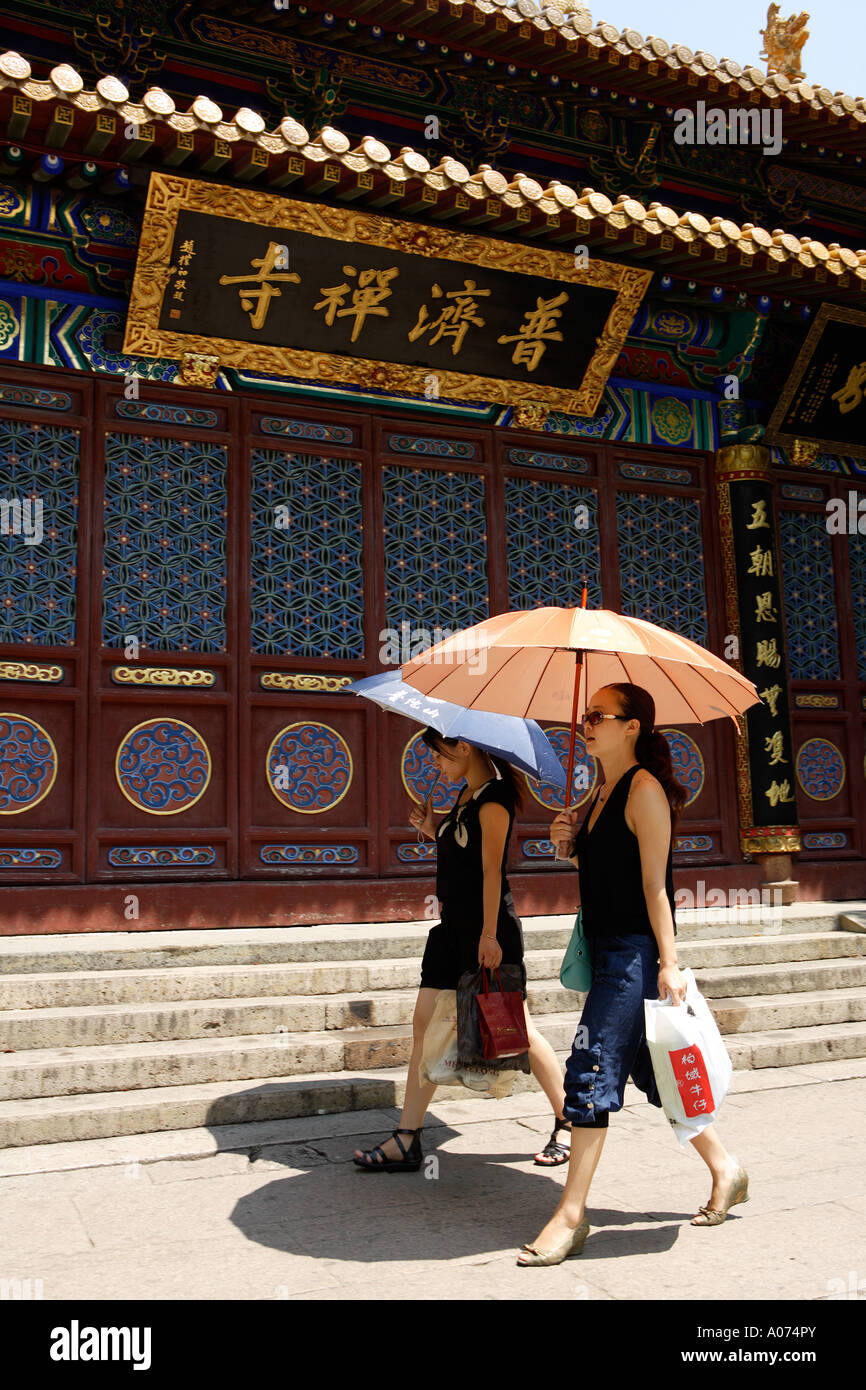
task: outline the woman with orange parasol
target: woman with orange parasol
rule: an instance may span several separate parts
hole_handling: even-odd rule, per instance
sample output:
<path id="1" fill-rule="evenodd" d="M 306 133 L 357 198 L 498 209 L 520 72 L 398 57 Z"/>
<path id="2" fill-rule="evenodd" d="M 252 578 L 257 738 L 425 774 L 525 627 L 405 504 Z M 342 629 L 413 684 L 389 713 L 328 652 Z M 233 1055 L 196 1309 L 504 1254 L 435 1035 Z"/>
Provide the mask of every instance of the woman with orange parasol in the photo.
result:
<path id="1" fill-rule="evenodd" d="M 583 705 L 588 750 L 601 764 L 606 777 L 573 844 L 574 814 L 567 810 L 557 815 L 550 831 L 563 857 L 571 857 L 580 872 L 582 913 L 594 975 L 566 1072 L 565 1117 L 573 1122 L 569 1171 L 562 1197 L 552 1217 L 533 1244 L 521 1248 L 518 1265 L 553 1265 L 581 1251 L 589 1230 L 585 1209 L 590 1183 L 601 1154 L 610 1113 L 620 1110 L 629 1073 L 654 1105 L 661 1106 L 645 1039 L 643 1000 L 654 995 L 683 1000 L 686 986 L 676 961 L 672 861 L 673 824 L 685 797 L 673 775 L 667 741 L 655 727 L 657 702 L 672 722 L 700 722 L 726 714 L 733 717 L 759 699 L 755 687 L 733 668 L 693 642 L 645 622 L 604 611 L 592 613 L 583 609 L 548 609 L 500 615 L 445 641 L 401 668 L 405 682 L 469 707 L 536 718 L 557 718 L 570 695 L 571 731 L 566 787 L 571 787 L 579 703 Z M 714 1183 L 709 1201 L 693 1219 L 693 1225 L 720 1225 L 731 1206 L 748 1200 L 748 1177 L 710 1125 L 691 1141 L 711 1171 Z M 486 648 L 482 680 L 479 663 L 466 661 L 466 653 Z"/>

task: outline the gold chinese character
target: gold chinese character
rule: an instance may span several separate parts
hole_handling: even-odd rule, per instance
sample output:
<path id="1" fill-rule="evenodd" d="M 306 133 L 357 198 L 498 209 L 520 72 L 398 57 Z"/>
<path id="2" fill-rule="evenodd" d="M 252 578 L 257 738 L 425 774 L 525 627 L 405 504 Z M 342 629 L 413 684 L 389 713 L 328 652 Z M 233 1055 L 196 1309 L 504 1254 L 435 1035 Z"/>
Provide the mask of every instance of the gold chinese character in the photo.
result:
<path id="1" fill-rule="evenodd" d="M 789 761 L 782 756 L 783 744 L 783 735 L 782 731 L 777 731 L 765 738 L 765 751 L 771 755 L 769 762 L 770 766 Z"/>
<path id="2" fill-rule="evenodd" d="M 831 399 L 838 401 L 840 413 L 847 413 L 860 404 L 863 397 L 863 387 L 866 382 L 866 360 L 850 369 L 845 386 L 832 394 Z"/>
<path id="3" fill-rule="evenodd" d="M 274 266 L 283 253 L 284 248 L 271 242 L 265 257 L 258 259 L 252 259 L 250 264 L 258 269 L 257 275 L 221 276 L 219 280 L 220 285 L 243 282 L 258 283 L 259 288 L 241 288 L 239 291 L 242 309 L 246 312 L 250 312 L 254 304 L 258 304 L 255 313 L 251 315 L 251 326 L 255 329 L 262 328 L 271 299 L 275 296 L 279 297 L 282 292 L 269 281 L 291 281 L 300 284 L 300 276 L 296 273 L 273 274 Z"/>
<path id="4" fill-rule="evenodd" d="M 750 530 L 766 526 L 769 527 L 769 522 L 766 512 L 766 501 L 762 499 L 752 504 L 752 521 L 744 528 Z"/>
<path id="5" fill-rule="evenodd" d="M 350 306 L 342 307 L 345 297 L 352 288 L 348 283 L 332 287 L 320 287 L 320 292 L 326 297 L 314 305 L 314 309 L 327 308 L 326 323 L 332 327 L 335 317 L 354 315 L 355 321 L 350 342 L 355 342 L 368 315 L 389 316 L 389 310 L 382 306 L 382 301 L 394 292 L 387 285 L 399 273 L 397 267 L 386 270 L 369 269 L 358 272 L 353 266 L 342 266 L 343 274 L 358 276 L 358 287 L 352 291 L 352 302 Z"/>
<path id="6" fill-rule="evenodd" d="M 766 621 L 771 622 L 778 622 L 778 617 L 772 605 L 773 595 L 771 591 L 766 591 L 765 593 L 756 595 L 756 611 L 755 618 L 756 622 Z"/>
<path id="7" fill-rule="evenodd" d="M 416 325 L 407 335 L 409 340 L 413 342 L 429 330 L 438 328 L 438 332 L 428 341 L 431 348 L 442 336 L 453 336 L 452 354 L 457 356 L 470 325 L 485 326 L 485 320 L 477 316 L 476 296 L 490 296 L 491 290 L 477 290 L 475 281 L 466 279 L 464 283 L 465 289 L 446 293 L 446 298 L 455 298 L 458 303 L 444 308 L 436 320 L 429 318 L 426 306 L 422 305 Z M 441 298 L 444 291 L 435 283 L 432 288 L 432 297 Z"/>
<path id="8" fill-rule="evenodd" d="M 788 780 L 786 779 L 780 784 L 774 780 L 764 794 L 769 798 L 771 806 L 775 807 L 778 803 L 793 802 L 795 798 L 790 788 Z"/>
<path id="9" fill-rule="evenodd" d="M 529 372 L 534 371 L 546 349 L 546 341 L 562 341 L 562 334 L 553 328 L 554 323 L 561 317 L 561 310 L 558 306 L 568 303 L 568 295 L 563 291 L 559 296 L 547 301 L 537 297 L 537 309 L 525 312 L 525 321 L 519 332 L 514 335 L 501 336 L 497 339 L 498 343 L 517 342 L 511 361 L 516 365 L 526 364 Z"/>
<path id="10" fill-rule="evenodd" d="M 777 652 L 776 647 L 777 638 L 764 640 L 758 640 L 756 650 L 756 662 L 758 666 L 764 665 L 776 668 L 781 664 L 781 654 Z"/>
<path id="11" fill-rule="evenodd" d="M 751 567 L 747 570 L 748 574 L 774 577 L 773 558 L 772 552 L 768 547 L 765 551 L 759 544 L 756 549 L 750 553 Z"/>
<path id="12" fill-rule="evenodd" d="M 776 719 L 777 715 L 776 703 L 782 691 L 781 685 L 776 684 L 759 692 L 762 699 L 765 699 L 770 707 L 772 716 Z"/>

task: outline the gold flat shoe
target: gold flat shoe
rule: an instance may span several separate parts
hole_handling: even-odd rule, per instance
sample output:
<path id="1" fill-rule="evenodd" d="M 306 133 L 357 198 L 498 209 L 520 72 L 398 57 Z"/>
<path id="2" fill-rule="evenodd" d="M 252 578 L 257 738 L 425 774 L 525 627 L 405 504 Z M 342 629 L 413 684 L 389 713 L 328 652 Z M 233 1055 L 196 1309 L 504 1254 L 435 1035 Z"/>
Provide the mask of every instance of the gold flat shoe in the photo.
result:
<path id="1" fill-rule="evenodd" d="M 692 1219 L 691 1224 L 698 1226 L 717 1226 L 723 1223 L 730 1208 L 735 1205 L 743 1203 L 749 1200 L 748 1186 L 748 1176 L 744 1169 L 738 1165 L 736 1173 L 725 1195 L 723 1207 L 719 1209 L 715 1209 L 708 1206 L 700 1208 L 698 1214 Z"/>
<path id="2" fill-rule="evenodd" d="M 550 1251 L 540 1251 L 529 1245 L 522 1246 L 516 1263 L 521 1267 L 536 1266 L 550 1266 L 558 1264 L 571 1256 L 580 1254 L 590 1229 L 589 1221 L 585 1218 L 561 1245 Z"/>

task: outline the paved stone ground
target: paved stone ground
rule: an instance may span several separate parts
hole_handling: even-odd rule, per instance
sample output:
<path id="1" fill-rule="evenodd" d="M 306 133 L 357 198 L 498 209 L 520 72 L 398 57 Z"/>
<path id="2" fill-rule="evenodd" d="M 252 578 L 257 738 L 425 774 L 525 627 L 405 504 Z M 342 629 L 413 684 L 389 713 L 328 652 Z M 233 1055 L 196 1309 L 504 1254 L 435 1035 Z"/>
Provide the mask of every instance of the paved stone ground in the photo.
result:
<path id="1" fill-rule="evenodd" d="M 866 1300 L 866 1193 L 862 1176 L 866 1124 L 866 1059 L 736 1073 L 718 1125 L 722 1136 L 750 1173 L 752 1198 L 717 1229 L 692 1228 L 688 1220 L 709 1195 L 709 1173 L 691 1148 L 681 1152 L 662 1115 L 629 1086 L 626 1108 L 614 1117 L 587 1207 L 592 1229 L 582 1255 L 551 1269 L 521 1269 L 514 1264 L 518 1245 L 536 1235 L 555 1205 L 565 1172 L 542 1170 L 530 1161 L 551 1127 L 544 1097 L 535 1091 L 497 1102 L 471 1099 L 432 1106 L 423 1139 L 436 1161 L 426 1173 L 373 1176 L 356 1171 L 349 1158 L 357 1142 L 369 1146 L 393 1127 L 395 1112 L 366 1112 L 3 1151 L 0 1160 L 0 1279 L 41 1279 L 44 1299 L 295 1300 L 642 1300 L 826 1300 L 843 1291 Z"/>

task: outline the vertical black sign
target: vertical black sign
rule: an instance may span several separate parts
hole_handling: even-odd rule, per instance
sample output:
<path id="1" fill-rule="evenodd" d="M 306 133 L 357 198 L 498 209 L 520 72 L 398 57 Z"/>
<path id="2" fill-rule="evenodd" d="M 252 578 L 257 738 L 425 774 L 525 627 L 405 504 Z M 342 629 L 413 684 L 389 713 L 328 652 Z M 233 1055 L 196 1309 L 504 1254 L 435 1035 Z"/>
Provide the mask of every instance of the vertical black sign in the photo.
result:
<path id="1" fill-rule="evenodd" d="M 798 823 L 783 622 L 781 617 L 779 571 L 772 503 L 772 484 L 754 477 L 728 481 L 740 626 L 742 672 L 754 682 L 763 702 L 745 712 L 754 827 L 795 827 Z"/>

